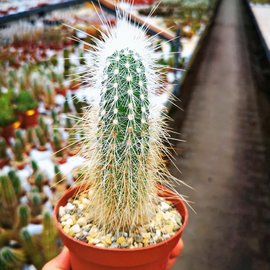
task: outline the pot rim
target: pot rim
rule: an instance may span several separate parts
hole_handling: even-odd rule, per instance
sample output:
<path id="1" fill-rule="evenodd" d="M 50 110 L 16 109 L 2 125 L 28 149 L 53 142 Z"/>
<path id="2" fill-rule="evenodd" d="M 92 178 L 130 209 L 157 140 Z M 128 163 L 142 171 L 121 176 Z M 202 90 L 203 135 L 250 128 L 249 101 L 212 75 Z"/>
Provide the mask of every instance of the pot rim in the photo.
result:
<path id="1" fill-rule="evenodd" d="M 162 246 L 180 235 L 181 235 L 187 224 L 188 220 L 188 211 L 186 206 L 182 199 L 174 192 L 167 187 L 161 185 L 157 185 L 162 187 L 162 191 L 164 191 L 168 193 L 176 195 L 183 210 L 184 210 L 184 214 L 183 216 L 181 215 L 182 219 L 184 219 L 184 221 L 179 229 L 174 235 L 167 239 L 158 243 L 150 245 L 146 247 L 138 248 L 109 248 L 99 247 L 84 242 L 76 239 L 64 232 L 63 228 L 58 220 L 58 211 L 61 205 L 60 204 L 65 197 L 68 199 L 72 197 L 77 189 L 81 189 L 79 188 L 83 185 L 78 185 L 68 189 L 60 198 L 57 202 L 54 208 L 53 213 L 53 218 L 57 228 L 62 234 L 70 240 L 71 240 L 80 245 L 90 248 L 94 248 L 100 250 L 116 252 L 130 252 L 147 250 L 151 250 L 160 246 Z M 71 194 L 73 195 L 69 196 L 67 196 Z"/>

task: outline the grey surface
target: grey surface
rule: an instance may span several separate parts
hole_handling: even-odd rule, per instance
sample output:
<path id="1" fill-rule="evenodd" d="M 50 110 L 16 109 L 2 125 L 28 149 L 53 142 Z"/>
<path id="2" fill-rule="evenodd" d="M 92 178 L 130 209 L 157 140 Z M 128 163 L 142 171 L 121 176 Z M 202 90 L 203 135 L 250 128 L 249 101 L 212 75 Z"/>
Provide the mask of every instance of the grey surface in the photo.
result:
<path id="1" fill-rule="evenodd" d="M 188 226 L 184 234 L 185 250 L 172 270 L 270 270 L 270 185 L 266 171 L 265 152 L 256 102 L 256 91 L 251 72 L 251 65 L 249 61 L 241 13 L 240 0 L 223 0 L 221 4 L 213 30 L 211 34 L 198 72 L 193 79 L 193 91 L 185 120 L 182 127 L 177 130 L 183 134 L 179 137 L 186 139 L 187 143 L 177 143 L 176 150 L 179 155 L 175 162 L 182 171 L 182 175 L 171 166 L 173 174 L 185 181 L 196 190 L 192 191 L 184 188 L 179 188 L 180 192 L 189 196 L 195 203 L 194 207 L 197 214 L 190 212 L 190 218 Z M 179 111 L 173 115 L 175 122 L 174 126 L 178 126 L 177 120 L 183 112 Z"/>

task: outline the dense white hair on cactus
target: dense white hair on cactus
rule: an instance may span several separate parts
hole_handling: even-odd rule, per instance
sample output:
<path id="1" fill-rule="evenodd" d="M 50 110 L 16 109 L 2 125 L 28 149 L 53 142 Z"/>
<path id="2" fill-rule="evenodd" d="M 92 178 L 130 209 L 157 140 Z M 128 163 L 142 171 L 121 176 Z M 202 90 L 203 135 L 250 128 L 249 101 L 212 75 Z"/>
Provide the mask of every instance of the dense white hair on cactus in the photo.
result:
<path id="1" fill-rule="evenodd" d="M 95 91 L 95 97 L 80 120 L 80 124 L 76 128 L 84 134 L 80 142 L 81 150 L 79 154 L 85 157 L 86 161 L 82 169 L 82 174 L 79 180 L 87 187 L 91 187 L 89 191 L 89 214 L 97 225 L 109 231 L 115 231 L 131 229 L 136 225 L 149 222 L 155 213 L 158 200 L 157 184 L 163 184 L 174 188 L 168 180 L 177 180 L 170 174 L 164 160 L 164 156 L 170 157 L 170 153 L 167 147 L 171 147 L 169 140 L 170 136 L 166 127 L 167 118 L 164 103 L 157 102 L 156 91 L 163 87 L 160 74 L 160 67 L 156 63 L 155 49 L 152 45 L 152 38 L 148 38 L 146 34 L 146 27 L 133 26 L 125 14 L 121 14 L 116 26 L 105 33 L 101 33 L 101 40 L 95 39 L 96 45 L 91 46 L 95 49 L 89 51 L 92 60 L 88 70 L 91 80 L 89 91 Z M 126 157 L 119 156 L 119 152 Z M 124 130 L 125 134 L 119 135 Z"/>

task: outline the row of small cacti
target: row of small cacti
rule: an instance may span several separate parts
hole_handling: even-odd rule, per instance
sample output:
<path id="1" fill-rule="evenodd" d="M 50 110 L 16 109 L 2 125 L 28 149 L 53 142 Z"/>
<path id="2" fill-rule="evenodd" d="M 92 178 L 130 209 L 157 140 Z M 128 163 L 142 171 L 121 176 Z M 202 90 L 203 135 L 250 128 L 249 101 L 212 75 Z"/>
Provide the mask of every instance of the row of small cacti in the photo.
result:
<path id="1" fill-rule="evenodd" d="M 21 196 L 25 195 L 20 185 L 20 180 L 14 171 L 10 171 L 8 175 L 0 177 L 0 214 L 1 218 L 0 223 L 0 270 L 12 270 L 16 269 L 21 270 L 25 263 L 33 264 L 37 269 L 41 269 L 46 262 L 58 254 L 59 250 L 59 246 L 57 242 L 57 232 L 52 220 L 50 213 L 46 211 L 42 213 L 43 203 L 42 199 L 44 195 L 41 190 L 42 183 L 40 183 L 42 180 L 38 173 L 38 169 L 35 163 L 33 166 L 33 174 L 37 174 L 35 181 L 36 186 L 32 187 L 31 191 L 26 194 L 28 201 L 28 205 L 19 203 Z M 27 227 L 38 216 L 40 216 L 43 229 L 40 235 L 31 235 Z"/>

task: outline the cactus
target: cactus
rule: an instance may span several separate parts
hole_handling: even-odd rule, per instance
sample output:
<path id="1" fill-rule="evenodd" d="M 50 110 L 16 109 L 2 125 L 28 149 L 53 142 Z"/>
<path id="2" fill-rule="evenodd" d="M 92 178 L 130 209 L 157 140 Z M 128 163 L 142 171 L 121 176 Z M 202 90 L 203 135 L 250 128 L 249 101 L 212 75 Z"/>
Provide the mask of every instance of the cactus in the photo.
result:
<path id="1" fill-rule="evenodd" d="M 132 26 L 124 20 L 107 36 L 104 36 L 104 41 L 98 41 L 97 49 L 92 56 L 95 60 L 91 74 L 94 87 L 100 90 L 98 102 L 86 107 L 82 120 L 82 124 L 79 130 L 85 131 L 81 140 L 82 148 L 81 154 L 86 157 L 87 161 L 82 173 L 82 180 L 91 191 L 89 196 L 91 210 L 89 214 L 96 225 L 110 232 L 117 232 L 123 230 L 128 231 L 139 225 L 149 222 L 156 213 L 159 199 L 157 183 L 168 184 L 167 179 L 172 178 L 162 157 L 168 152 L 162 141 L 167 141 L 167 134 L 164 129 L 165 123 L 165 107 L 154 99 L 156 90 L 162 87 L 159 79 L 158 68 L 151 43 L 145 36 L 141 29 Z M 126 33 L 131 33 L 127 40 Z"/>
<path id="2" fill-rule="evenodd" d="M 15 138 L 19 141 L 20 141 L 23 151 L 25 150 L 25 140 L 24 140 L 22 132 L 19 130 L 17 130 L 15 134 Z"/>
<path id="3" fill-rule="evenodd" d="M 39 168 L 37 163 L 34 159 L 33 161 L 32 159 L 31 164 L 33 172 L 33 174 L 36 174 L 39 170 Z"/>
<path id="4" fill-rule="evenodd" d="M 21 270 L 26 260 L 25 255 L 23 251 L 19 249 L 16 249 L 8 247 L 4 247 L 0 249 L 0 262 L 1 270 Z"/>
<path id="5" fill-rule="evenodd" d="M 38 188 L 39 192 L 42 192 L 42 190 L 44 183 L 44 176 L 40 173 L 36 175 L 35 180 L 35 186 Z"/>
<path id="6" fill-rule="evenodd" d="M 34 137 L 33 130 L 32 128 L 28 128 L 26 131 L 26 139 L 28 144 L 33 146 L 34 144 Z"/>
<path id="7" fill-rule="evenodd" d="M 13 152 L 15 161 L 20 162 L 22 162 L 24 160 L 23 151 L 23 146 L 20 140 L 18 139 L 17 138 L 13 147 Z"/>
<path id="8" fill-rule="evenodd" d="M 22 242 L 23 247 L 27 256 L 31 258 L 31 261 L 37 269 L 41 269 L 44 263 L 44 260 L 42 255 L 36 242 L 25 227 L 20 232 L 20 238 Z"/>
<path id="9" fill-rule="evenodd" d="M 0 159 L 8 159 L 7 150 L 7 145 L 5 140 L 1 137 L 0 138 Z"/>
<path id="10" fill-rule="evenodd" d="M 20 205 L 17 209 L 17 216 L 15 225 L 15 229 L 18 230 L 19 230 L 24 227 L 27 226 L 30 220 L 30 211 L 28 206 L 26 205 Z"/>
<path id="11" fill-rule="evenodd" d="M 0 176 L 0 218 L 1 216 L 0 223 L 1 225 L 6 228 L 11 228 L 13 224 L 15 211 L 18 204 L 18 199 L 15 191 L 11 181 L 7 176 Z"/>
<path id="12" fill-rule="evenodd" d="M 56 157 L 63 157 L 64 153 L 64 151 L 62 147 L 61 142 L 59 137 L 59 133 L 54 133 L 53 138 L 53 147 L 55 154 Z"/>
<path id="13" fill-rule="evenodd" d="M 58 125 L 59 123 L 57 112 L 53 109 L 51 111 L 51 115 L 54 125 Z"/>
<path id="14" fill-rule="evenodd" d="M 71 111 L 71 109 L 67 98 L 66 97 L 63 107 L 63 112 L 66 113 L 72 112 Z"/>
<path id="15" fill-rule="evenodd" d="M 45 147 L 46 143 L 46 141 L 43 131 L 42 132 L 41 128 L 37 127 L 35 130 L 35 132 L 39 142 L 39 144 L 41 147 Z"/>
<path id="16" fill-rule="evenodd" d="M 29 197 L 29 201 L 31 208 L 31 215 L 35 217 L 41 214 L 43 205 L 42 204 L 42 199 L 40 194 L 37 188 L 37 191 L 34 191 L 32 190 Z"/>
<path id="17" fill-rule="evenodd" d="M 64 178 L 62 174 L 58 165 L 55 165 L 54 168 L 54 173 L 55 175 L 54 180 L 55 184 L 60 184 L 63 180 Z"/>
<path id="18" fill-rule="evenodd" d="M 58 254 L 59 250 L 56 244 L 57 236 L 58 234 L 53 222 L 52 218 L 49 212 L 45 212 L 43 215 L 43 223 L 42 221 L 43 226 L 43 230 L 41 236 L 41 242 L 45 258 L 46 261 L 50 260 L 56 256 Z"/>
<path id="19" fill-rule="evenodd" d="M 44 119 L 44 117 L 40 116 L 38 120 L 39 127 L 42 129 L 44 129 L 45 125 L 46 125 Z"/>
<path id="20" fill-rule="evenodd" d="M 71 119 L 70 118 L 66 118 L 65 128 L 68 130 L 70 130 L 72 128 L 73 124 Z"/>
<path id="21" fill-rule="evenodd" d="M 51 86 L 47 85 L 46 88 L 44 95 L 44 101 L 46 109 L 48 109 L 52 108 L 55 104 L 55 91 L 51 89 Z"/>
<path id="22" fill-rule="evenodd" d="M 22 192 L 21 182 L 20 179 L 16 173 L 16 171 L 15 170 L 11 170 L 8 172 L 8 176 L 12 183 L 15 193 L 17 197 L 21 196 Z"/>
<path id="23" fill-rule="evenodd" d="M 69 55 L 69 51 L 66 49 L 65 48 L 63 52 L 64 64 L 64 75 L 66 78 L 69 74 L 70 64 Z"/>

